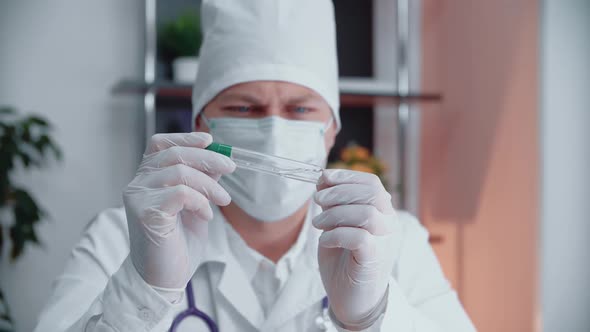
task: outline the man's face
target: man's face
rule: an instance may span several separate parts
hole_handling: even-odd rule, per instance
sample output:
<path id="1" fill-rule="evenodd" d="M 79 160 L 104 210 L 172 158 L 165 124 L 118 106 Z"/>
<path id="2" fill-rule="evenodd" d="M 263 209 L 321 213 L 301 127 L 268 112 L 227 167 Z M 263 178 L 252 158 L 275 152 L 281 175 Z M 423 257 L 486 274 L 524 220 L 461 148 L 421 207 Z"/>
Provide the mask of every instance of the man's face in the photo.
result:
<path id="1" fill-rule="evenodd" d="M 209 118 L 229 117 L 242 118 L 261 118 L 271 116 L 279 116 L 286 119 L 312 121 L 327 124 L 333 115 L 329 106 L 321 96 L 312 90 L 296 84 L 278 81 L 255 81 L 234 85 L 224 90 L 205 106 L 203 113 Z M 336 133 L 336 123 L 334 120 L 331 126 L 326 129 L 325 140 L 326 151 L 330 151 L 334 144 Z M 198 116 L 194 127 L 199 131 L 210 131 Z"/>

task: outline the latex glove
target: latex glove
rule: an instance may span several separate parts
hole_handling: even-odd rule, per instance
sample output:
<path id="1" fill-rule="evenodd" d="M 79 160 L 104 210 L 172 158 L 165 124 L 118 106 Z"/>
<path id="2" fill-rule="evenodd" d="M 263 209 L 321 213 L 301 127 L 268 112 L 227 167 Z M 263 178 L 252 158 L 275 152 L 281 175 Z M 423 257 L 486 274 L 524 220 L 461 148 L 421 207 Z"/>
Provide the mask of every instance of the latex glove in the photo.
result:
<path id="1" fill-rule="evenodd" d="M 325 170 L 318 184 L 318 192 L 314 195 L 315 202 L 323 208 L 323 212 L 312 220 L 314 226 L 324 231 L 319 238 L 318 260 L 322 280 L 330 302 L 330 308 L 338 320 L 346 326 L 357 326 L 373 315 L 375 310 L 382 301 L 386 293 L 394 262 L 392 232 L 397 216 L 391 202 L 391 196 L 384 188 L 378 177 L 368 173 L 345 170 Z"/>
<path id="2" fill-rule="evenodd" d="M 208 222 L 213 216 L 209 202 L 218 205 L 228 205 L 231 200 L 230 196 L 217 182 L 221 175 L 232 172 L 235 168 L 235 163 L 226 156 L 203 149 L 213 142 L 211 136 L 206 133 L 155 134 L 149 142 L 135 177 L 124 191 L 123 197 L 129 229 L 131 259 L 138 272 L 147 283 L 156 288 L 173 289 L 183 289 L 191 278 L 202 259 L 208 238 Z"/>

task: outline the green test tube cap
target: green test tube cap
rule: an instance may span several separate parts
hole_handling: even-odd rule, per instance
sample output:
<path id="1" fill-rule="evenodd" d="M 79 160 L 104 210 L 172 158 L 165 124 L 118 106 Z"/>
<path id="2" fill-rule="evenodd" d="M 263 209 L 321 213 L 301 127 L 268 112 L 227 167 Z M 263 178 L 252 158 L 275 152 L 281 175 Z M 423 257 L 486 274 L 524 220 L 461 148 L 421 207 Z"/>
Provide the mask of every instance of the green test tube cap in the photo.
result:
<path id="1" fill-rule="evenodd" d="M 206 147 L 206 149 L 215 152 L 219 153 L 231 158 L 232 148 L 232 147 L 233 146 L 224 144 L 213 142 L 213 143 Z"/>

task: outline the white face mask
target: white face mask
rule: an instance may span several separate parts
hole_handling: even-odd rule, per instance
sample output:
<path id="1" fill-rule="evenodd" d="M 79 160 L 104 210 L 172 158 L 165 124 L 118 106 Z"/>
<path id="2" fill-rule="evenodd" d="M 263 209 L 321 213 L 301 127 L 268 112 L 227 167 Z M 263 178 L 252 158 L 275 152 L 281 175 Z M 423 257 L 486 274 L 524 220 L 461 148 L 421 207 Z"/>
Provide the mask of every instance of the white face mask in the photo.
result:
<path id="1" fill-rule="evenodd" d="M 312 121 L 290 120 L 275 116 L 256 119 L 234 118 L 220 118 L 208 119 L 202 114 L 203 121 L 209 128 L 214 141 L 258 152 L 296 160 L 324 167 L 326 163 L 327 155 L 324 138 L 326 129 L 331 125 L 332 119 L 327 124 Z M 315 185 L 299 181 L 243 169 L 237 169 L 234 173 L 222 176 L 220 183 L 230 195 L 234 203 L 251 216 L 262 222 L 272 222 L 281 220 L 291 215 L 304 205 L 311 197 L 316 189 Z"/>

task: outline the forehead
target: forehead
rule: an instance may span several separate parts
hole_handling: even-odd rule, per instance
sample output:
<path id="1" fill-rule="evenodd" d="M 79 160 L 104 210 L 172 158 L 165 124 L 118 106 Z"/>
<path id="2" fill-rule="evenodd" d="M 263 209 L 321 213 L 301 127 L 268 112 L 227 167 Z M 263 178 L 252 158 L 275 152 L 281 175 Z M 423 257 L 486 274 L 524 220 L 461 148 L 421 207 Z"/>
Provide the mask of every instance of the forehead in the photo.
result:
<path id="1" fill-rule="evenodd" d="M 255 97 L 263 101 L 268 101 L 274 99 L 279 99 L 283 101 L 289 100 L 295 98 L 303 98 L 310 101 L 320 102 L 327 104 L 323 98 L 318 93 L 311 89 L 301 85 L 289 82 L 281 81 L 253 81 L 236 84 L 225 89 L 216 96 L 212 101 L 221 101 L 249 96 L 250 97 Z"/>

